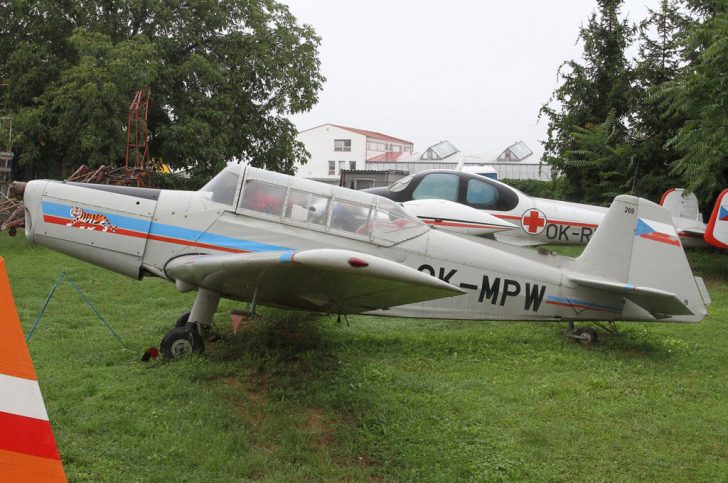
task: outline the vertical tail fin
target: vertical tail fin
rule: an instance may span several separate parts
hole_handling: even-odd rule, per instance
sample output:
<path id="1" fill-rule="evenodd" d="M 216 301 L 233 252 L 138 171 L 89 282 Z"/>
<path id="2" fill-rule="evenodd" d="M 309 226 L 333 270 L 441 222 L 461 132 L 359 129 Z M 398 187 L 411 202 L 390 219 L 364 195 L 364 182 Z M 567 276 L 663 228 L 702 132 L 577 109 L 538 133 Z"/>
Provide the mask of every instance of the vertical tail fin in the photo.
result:
<path id="1" fill-rule="evenodd" d="M 671 214 L 665 209 L 650 201 L 632 196 L 622 195 L 615 198 L 605 218 L 579 258 L 571 268 L 580 274 L 574 277 L 574 282 L 620 292 L 633 304 L 625 304 L 625 318 L 640 318 L 634 310 L 647 312 L 657 319 L 669 319 L 675 321 L 698 321 L 704 319 L 709 298 L 702 282 L 693 275 L 683 248 L 672 222 Z"/>
<path id="2" fill-rule="evenodd" d="M 723 249 L 728 248 L 728 189 L 724 189 L 720 194 L 717 199 L 704 235 L 705 241 L 711 245 Z"/>
<path id="3" fill-rule="evenodd" d="M 66 478 L 51 428 L 43 399 L 22 330 L 10 288 L 4 261 L 0 256 L 0 480 L 7 482 L 29 482 L 33 481 L 54 482 L 65 482 Z"/>
<path id="4" fill-rule="evenodd" d="M 660 201 L 660 205 L 669 211 L 672 217 L 679 218 L 684 218 L 690 220 L 696 220 L 702 222 L 702 216 L 700 213 L 698 199 L 694 193 L 686 194 L 685 189 L 679 188 L 672 188 L 663 194 Z"/>

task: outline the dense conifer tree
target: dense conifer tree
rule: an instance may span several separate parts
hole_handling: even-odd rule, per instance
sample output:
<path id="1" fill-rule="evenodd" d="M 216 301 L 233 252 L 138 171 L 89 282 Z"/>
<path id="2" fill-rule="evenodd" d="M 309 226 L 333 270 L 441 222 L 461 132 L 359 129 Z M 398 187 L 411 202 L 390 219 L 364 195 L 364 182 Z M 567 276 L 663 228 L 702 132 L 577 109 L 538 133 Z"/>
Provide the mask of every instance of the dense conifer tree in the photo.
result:
<path id="1" fill-rule="evenodd" d="M 572 200 L 586 202 L 606 202 L 601 171 L 613 171 L 620 167 L 602 164 L 612 162 L 599 157 L 586 160 L 579 154 L 585 151 L 574 134 L 579 129 L 589 130 L 606 122 L 608 117 L 612 114 L 611 128 L 614 132 L 608 136 L 613 147 L 625 142 L 627 121 L 631 112 L 632 92 L 632 71 L 624 53 L 631 41 L 635 29 L 628 21 L 619 18 L 622 0 L 597 0 L 597 8 L 580 31 L 580 38 L 584 45 L 583 64 L 573 60 L 567 61 L 560 67 L 559 74 L 562 84 L 554 93 L 550 103 L 543 106 L 540 113 L 549 121 L 544 157 L 557 171 L 566 177 L 564 198 Z M 624 179 L 611 179 L 618 184 L 624 184 Z M 628 174 L 620 173 L 623 178 Z"/>

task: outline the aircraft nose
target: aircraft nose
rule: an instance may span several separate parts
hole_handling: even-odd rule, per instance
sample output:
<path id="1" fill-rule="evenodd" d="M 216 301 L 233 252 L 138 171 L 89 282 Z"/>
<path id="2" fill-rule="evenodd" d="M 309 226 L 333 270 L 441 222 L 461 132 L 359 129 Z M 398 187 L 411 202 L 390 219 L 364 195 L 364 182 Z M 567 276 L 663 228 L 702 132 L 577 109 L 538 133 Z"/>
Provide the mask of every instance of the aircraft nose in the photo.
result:
<path id="1" fill-rule="evenodd" d="M 32 241 L 39 225 L 42 221 L 43 214 L 42 205 L 42 197 L 48 182 L 47 180 L 33 180 L 26 185 L 24 193 L 25 221 L 25 233 L 27 238 Z"/>

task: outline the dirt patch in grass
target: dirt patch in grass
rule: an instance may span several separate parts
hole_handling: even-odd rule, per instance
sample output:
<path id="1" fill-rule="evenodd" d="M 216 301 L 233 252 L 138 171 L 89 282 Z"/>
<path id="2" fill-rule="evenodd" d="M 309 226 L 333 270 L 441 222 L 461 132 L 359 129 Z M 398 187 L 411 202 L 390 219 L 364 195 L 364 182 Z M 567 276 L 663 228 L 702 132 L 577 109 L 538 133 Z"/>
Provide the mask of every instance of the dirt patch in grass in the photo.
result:
<path id="1" fill-rule="evenodd" d="M 334 425 L 335 422 L 328 418 L 322 409 L 314 407 L 306 410 L 306 418 L 305 423 L 301 429 L 311 434 L 315 447 L 322 449 L 328 448 L 335 445 L 336 441 Z"/>

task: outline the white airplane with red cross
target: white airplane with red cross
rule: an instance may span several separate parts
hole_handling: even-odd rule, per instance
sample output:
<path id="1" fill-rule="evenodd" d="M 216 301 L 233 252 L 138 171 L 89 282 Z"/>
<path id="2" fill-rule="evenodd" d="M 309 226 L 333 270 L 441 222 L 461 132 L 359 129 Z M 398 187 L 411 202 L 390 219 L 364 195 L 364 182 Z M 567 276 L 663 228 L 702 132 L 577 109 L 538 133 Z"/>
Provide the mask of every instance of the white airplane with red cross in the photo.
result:
<path id="1" fill-rule="evenodd" d="M 489 235 L 502 242 L 520 246 L 538 245 L 542 244 L 581 245 L 588 243 L 597 228 L 602 222 L 608 210 L 598 206 L 533 197 L 498 181 L 475 174 L 453 170 L 429 170 L 410 175 L 385 188 L 374 188 L 367 191 L 404 204 L 406 209 L 428 224 L 441 229 L 472 235 Z M 671 213 L 682 247 L 707 246 L 703 237 L 706 228 L 698 209 L 697 199 L 693 194 L 686 196 L 684 190 L 673 189 L 664 194 L 660 203 Z M 490 217 L 485 223 L 482 218 L 484 214 Z M 448 203 L 446 209 L 441 203 Z"/>

